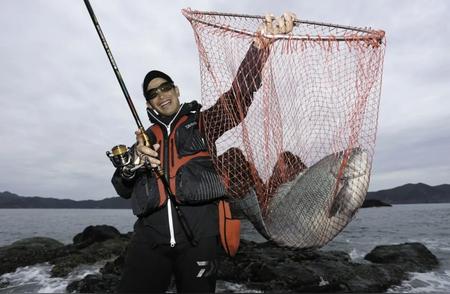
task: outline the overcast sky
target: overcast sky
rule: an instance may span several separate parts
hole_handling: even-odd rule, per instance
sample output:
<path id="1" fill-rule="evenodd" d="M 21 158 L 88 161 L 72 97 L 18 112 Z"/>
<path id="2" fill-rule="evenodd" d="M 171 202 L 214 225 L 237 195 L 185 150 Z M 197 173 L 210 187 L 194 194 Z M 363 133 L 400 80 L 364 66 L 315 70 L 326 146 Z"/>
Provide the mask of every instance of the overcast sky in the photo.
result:
<path id="1" fill-rule="evenodd" d="M 200 99 L 199 62 L 191 27 L 179 10 L 183 8 L 250 14 L 280 13 L 293 10 L 302 19 L 356 26 L 368 26 L 386 31 L 387 40 L 377 142 L 370 187 L 371 191 L 395 187 L 410 182 L 422 182 L 432 185 L 450 183 L 450 38 L 450 0 L 336 1 L 289 1 L 271 0 L 211 1 L 90 0 L 94 9 L 131 95 L 146 126 L 145 104 L 140 89 L 143 77 L 149 69 L 157 68 L 170 73 L 181 89 L 183 100 Z M 10 191 L 20 195 L 80 199 L 100 199 L 116 195 L 109 180 L 113 169 L 104 152 L 118 143 L 131 144 L 135 126 L 119 87 L 82 0 L 2 0 L 0 12 L 0 112 L 0 191 Z"/>

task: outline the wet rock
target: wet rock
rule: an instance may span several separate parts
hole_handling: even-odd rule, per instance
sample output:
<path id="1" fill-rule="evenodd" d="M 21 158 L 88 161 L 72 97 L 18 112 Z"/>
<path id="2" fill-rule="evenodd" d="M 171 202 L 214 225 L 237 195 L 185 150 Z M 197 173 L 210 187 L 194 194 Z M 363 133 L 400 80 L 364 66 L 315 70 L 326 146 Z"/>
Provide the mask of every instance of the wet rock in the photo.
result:
<path id="1" fill-rule="evenodd" d="M 225 281 L 244 285 L 248 288 L 270 292 L 382 292 L 408 278 L 408 272 L 419 272 L 430 271 L 438 265 L 437 259 L 426 247 L 419 243 L 410 243 L 378 246 L 365 257 L 366 261 L 359 263 L 353 262 L 347 253 L 339 251 L 328 251 L 280 247 L 270 242 L 258 243 L 242 240 L 240 250 L 234 258 L 227 257 L 222 251 L 221 262 L 218 272 L 218 279 Z M 101 226 L 99 227 L 89 227 L 74 238 L 74 244 L 64 245 L 55 240 L 46 238 L 32 238 L 19 241 L 7 246 L 0 248 L 0 269 L 2 273 L 14 271 L 18 267 L 47 261 L 54 265 L 52 272 L 53 276 L 64 276 L 71 272 L 76 266 L 108 260 L 99 273 L 71 283 L 66 289 L 70 292 L 108 293 L 115 292 L 121 275 L 127 246 L 132 234 L 120 234 L 115 228 Z"/>
<path id="2" fill-rule="evenodd" d="M 354 263 L 347 253 L 339 251 L 305 250 L 277 246 L 269 242 L 258 243 L 242 240 L 240 250 L 234 258 L 227 257 L 222 251 L 221 262 L 218 273 L 218 279 L 229 282 L 243 284 L 246 288 L 270 292 L 384 292 L 389 288 L 400 283 L 408 277 L 407 269 L 411 269 L 409 263 L 420 255 L 410 253 L 410 259 L 398 260 L 397 264 L 387 263 Z M 101 274 L 80 284 L 72 284 L 70 289 L 85 292 L 115 292 L 109 287 L 118 286 L 113 281 L 119 281 L 125 256 L 121 255 L 113 261 L 108 262 L 100 271 L 105 278 L 105 282 Z M 404 255 L 409 245 L 399 246 L 394 245 L 391 250 L 400 252 Z M 418 266 L 426 260 L 421 259 L 417 261 Z M 420 270 L 429 270 L 426 265 Z M 430 256 L 430 261 L 434 258 Z"/>
<path id="3" fill-rule="evenodd" d="M 16 268 L 47 261 L 54 258 L 59 255 L 57 249 L 64 247 L 64 244 L 54 239 L 41 237 L 34 237 L 17 241 L 8 246 L 0 247 L 0 275 L 8 272 L 12 272 L 16 270 Z"/>
<path id="4" fill-rule="evenodd" d="M 125 257 L 123 253 L 122 255 L 120 255 L 112 261 L 107 262 L 103 268 L 99 271 L 103 274 L 107 274 L 114 275 L 118 277 L 120 277 L 121 276 L 125 261 Z"/>
<path id="5" fill-rule="evenodd" d="M 95 275 L 87 275 L 83 280 L 75 281 L 68 285 L 66 289 L 69 293 L 77 292 L 78 293 L 115 293 L 115 289 L 117 288 L 119 281 L 116 276 L 112 275 L 105 274 L 101 275 L 100 273 Z"/>
<path id="6" fill-rule="evenodd" d="M 77 246 L 78 248 L 82 248 L 90 245 L 97 242 L 102 242 L 111 239 L 121 238 L 122 234 L 114 227 L 106 225 L 97 225 L 95 226 L 89 226 L 83 230 L 83 232 L 76 235 L 73 239 L 73 244 Z"/>
<path id="7" fill-rule="evenodd" d="M 398 258 L 396 264 L 388 263 L 384 264 L 378 263 L 355 263 L 351 261 L 350 257 L 347 253 L 338 251 L 306 250 L 279 247 L 269 243 L 260 244 L 244 241 L 237 255 L 233 258 L 223 257 L 223 261 L 219 271 L 219 278 L 224 280 L 246 285 L 248 287 L 265 291 L 306 292 L 383 292 L 392 286 L 399 284 L 408 277 L 408 271 L 420 269 L 411 265 L 419 266 L 422 271 L 426 271 L 436 267 L 437 263 L 434 263 L 435 256 L 426 254 L 421 255 L 416 252 L 426 252 L 420 247 L 411 249 L 409 245 L 392 247 L 391 252 L 396 252 L 400 255 L 409 254 L 409 258 L 402 259 Z M 431 268 L 426 264 L 434 265 Z"/>
<path id="8" fill-rule="evenodd" d="M 99 261 L 106 260 L 113 258 L 121 254 L 128 244 L 128 240 L 124 239 L 112 239 L 101 242 L 94 243 L 89 246 L 75 252 L 69 255 L 58 258 L 51 261 L 51 264 L 55 264 L 51 272 L 52 277 L 63 277 L 67 275 L 76 267 L 80 265 L 87 264 L 91 264 L 95 263 Z"/>
<path id="9" fill-rule="evenodd" d="M 121 254 L 116 258 L 112 261 L 107 262 L 100 271 L 100 274 L 94 275 L 87 275 L 84 279 L 72 282 L 67 287 L 67 292 L 88 293 L 112 293 L 116 292 L 120 279 L 122 271 L 124 264 L 124 254 Z"/>
<path id="10" fill-rule="evenodd" d="M 52 277 L 63 277 L 67 275 L 76 267 L 83 264 L 92 264 L 104 260 L 110 259 L 122 254 L 129 242 L 129 234 L 122 234 L 115 228 L 111 226 L 102 225 L 100 226 L 88 226 L 82 233 L 78 234 L 74 237 L 74 243 L 71 248 L 77 248 L 72 253 L 52 260 L 51 261 L 54 266 L 51 271 Z"/>
<path id="11" fill-rule="evenodd" d="M 0 281 L 0 289 L 3 288 L 7 287 L 8 285 L 9 287 L 9 282 L 7 281 Z"/>
<path id="12" fill-rule="evenodd" d="M 70 273 L 75 267 L 85 264 L 91 264 L 110 259 L 122 254 L 128 243 L 130 238 L 130 234 L 121 234 L 118 230 L 111 226 L 89 226 L 81 233 L 74 237 L 75 244 L 66 245 L 56 240 L 48 238 L 37 237 L 20 240 L 8 246 L 0 247 L 0 274 L 14 271 L 19 267 L 31 265 L 43 262 L 48 262 L 54 266 L 51 273 L 53 277 L 63 277 Z"/>
<path id="13" fill-rule="evenodd" d="M 391 264 L 401 266 L 403 271 L 414 272 L 423 272 L 431 270 L 440 264 L 438 260 L 423 244 L 415 242 L 417 243 L 407 243 L 396 245 L 386 245 L 376 246 L 370 253 L 365 256 L 365 259 L 374 263 L 383 264 Z"/>

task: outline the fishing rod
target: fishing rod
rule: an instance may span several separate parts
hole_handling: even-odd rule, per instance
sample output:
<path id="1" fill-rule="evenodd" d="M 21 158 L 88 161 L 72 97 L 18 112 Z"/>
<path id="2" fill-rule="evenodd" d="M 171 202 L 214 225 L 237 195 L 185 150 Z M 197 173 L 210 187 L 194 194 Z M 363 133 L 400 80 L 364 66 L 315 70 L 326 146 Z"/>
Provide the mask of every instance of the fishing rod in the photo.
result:
<path id="1" fill-rule="evenodd" d="M 112 67 L 135 121 L 140 132 L 138 136 L 142 136 L 145 146 L 151 146 L 150 139 L 146 133 L 138 114 L 127 89 L 111 51 L 90 3 L 89 0 L 83 0 L 86 6 L 93 23 Z M 161 180 L 165 188 L 169 198 L 173 203 L 181 225 L 189 241 L 194 245 L 196 245 L 196 241 L 194 239 L 193 234 L 182 212 L 177 204 L 175 196 L 171 190 L 169 183 L 164 174 L 164 172 L 160 166 L 150 167 L 150 168 L 157 178 Z M 112 148 L 111 152 L 107 151 L 107 155 L 111 160 L 115 167 L 123 167 L 131 163 L 131 157 L 129 154 L 129 149 L 124 145 L 117 145 Z M 141 166 L 137 166 L 131 169 L 132 172 Z M 149 164 L 145 161 L 145 165 L 148 169 Z"/>
<path id="2" fill-rule="evenodd" d="M 89 0 L 83 0 L 87 8 L 94 25 L 102 43 L 115 74 L 127 102 L 137 125 L 140 131 L 144 134 L 145 130 L 140 119 L 132 101 L 128 91 L 113 56 L 106 40 L 90 3 Z M 150 143 L 147 136 L 147 141 L 145 141 L 146 145 Z"/>

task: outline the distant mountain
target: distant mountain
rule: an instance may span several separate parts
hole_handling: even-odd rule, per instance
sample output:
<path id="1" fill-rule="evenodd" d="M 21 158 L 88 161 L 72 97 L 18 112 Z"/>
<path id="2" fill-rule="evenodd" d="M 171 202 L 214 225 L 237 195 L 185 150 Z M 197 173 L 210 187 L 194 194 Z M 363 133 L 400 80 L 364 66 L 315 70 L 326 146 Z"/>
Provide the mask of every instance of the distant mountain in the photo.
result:
<path id="1" fill-rule="evenodd" d="M 38 197 L 24 197 L 5 191 L 7 192 L 0 192 L 0 208 L 106 208 L 111 209 L 130 208 L 131 206 L 130 201 L 127 200 L 120 197 L 107 198 L 100 200 L 85 200 L 77 201 L 69 199 L 62 199 Z"/>
<path id="2" fill-rule="evenodd" d="M 375 192 L 369 192 L 366 198 L 367 200 L 374 199 L 380 200 L 387 203 L 392 204 L 406 204 L 429 203 L 450 203 L 450 185 L 446 184 L 435 186 L 431 186 L 421 183 L 416 184 L 408 184 L 394 188 Z"/>
<path id="3" fill-rule="evenodd" d="M 450 203 L 450 185 L 447 184 L 435 186 L 431 186 L 421 183 L 416 184 L 408 184 L 391 189 L 372 192 L 368 192 L 365 203 L 362 205 L 365 207 L 377 206 L 379 205 L 371 200 L 378 200 L 390 204 L 405 204 L 428 203 Z M 0 192 L 0 208 L 86 208 L 129 209 L 131 205 L 130 201 L 119 197 L 106 198 L 101 200 L 85 200 L 77 201 L 69 199 L 62 199 L 39 197 L 24 197 L 5 191 L 7 192 Z"/>

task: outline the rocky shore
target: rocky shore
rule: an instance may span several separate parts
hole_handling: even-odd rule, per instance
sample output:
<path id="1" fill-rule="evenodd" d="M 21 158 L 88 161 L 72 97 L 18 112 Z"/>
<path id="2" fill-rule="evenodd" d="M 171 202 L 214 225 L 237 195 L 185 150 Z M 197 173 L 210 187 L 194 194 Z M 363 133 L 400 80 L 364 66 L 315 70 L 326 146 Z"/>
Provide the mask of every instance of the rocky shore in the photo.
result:
<path id="1" fill-rule="evenodd" d="M 245 285 L 246 288 L 269 292 L 382 292 L 408 278 L 408 272 L 426 272 L 438 267 L 438 259 L 421 243 L 411 243 L 377 246 L 359 263 L 353 262 L 347 253 L 340 251 L 331 251 L 296 249 L 277 246 L 269 242 L 258 243 L 242 240 L 240 250 L 234 258 L 223 256 L 218 275 L 219 280 Z M 81 280 L 72 282 L 67 288 L 67 292 L 96 293 L 113 293 L 120 277 L 127 245 L 132 233 L 122 234 L 112 226 L 90 226 L 74 237 L 73 244 L 65 245 L 53 239 L 40 237 L 25 239 L 4 247 L 0 247 L 0 275 L 14 271 L 16 268 L 48 261 L 52 266 L 52 277 L 65 277 L 78 265 L 91 264 L 104 260 L 110 260 L 101 268 L 100 273 L 89 275 Z M 6 284 L 0 284 L 0 288 L 6 287 Z"/>

